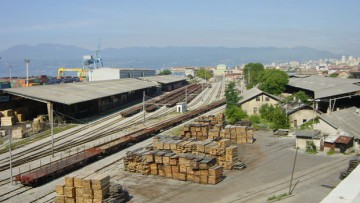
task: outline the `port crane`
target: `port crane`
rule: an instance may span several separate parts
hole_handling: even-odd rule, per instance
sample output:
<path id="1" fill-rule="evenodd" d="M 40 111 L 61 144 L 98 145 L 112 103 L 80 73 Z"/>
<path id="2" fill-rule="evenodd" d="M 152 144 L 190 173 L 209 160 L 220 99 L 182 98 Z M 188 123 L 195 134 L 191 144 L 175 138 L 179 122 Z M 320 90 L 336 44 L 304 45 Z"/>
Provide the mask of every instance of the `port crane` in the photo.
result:
<path id="1" fill-rule="evenodd" d="M 58 68 L 58 78 L 65 76 L 65 72 L 77 72 L 77 76 L 79 77 L 80 81 L 85 81 L 88 75 L 88 72 L 94 69 L 101 68 L 103 67 L 103 62 L 100 53 L 101 41 L 99 38 L 97 45 L 97 49 L 95 52 L 95 57 L 94 59 L 93 55 L 84 55 L 83 58 L 83 64 L 82 62 L 83 67 L 81 68 L 68 68 L 62 67 Z"/>

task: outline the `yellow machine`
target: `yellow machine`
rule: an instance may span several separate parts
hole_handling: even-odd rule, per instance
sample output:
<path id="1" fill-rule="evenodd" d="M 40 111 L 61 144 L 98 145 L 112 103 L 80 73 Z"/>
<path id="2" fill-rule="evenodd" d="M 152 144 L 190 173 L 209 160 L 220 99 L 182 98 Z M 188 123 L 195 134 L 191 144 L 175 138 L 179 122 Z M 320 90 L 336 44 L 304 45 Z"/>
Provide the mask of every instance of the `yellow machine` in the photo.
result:
<path id="1" fill-rule="evenodd" d="M 69 68 L 62 67 L 58 68 L 58 78 L 60 78 L 64 76 L 64 72 L 77 72 L 77 75 L 80 79 L 82 81 L 86 79 L 88 71 L 89 71 L 88 69 L 78 68 Z"/>

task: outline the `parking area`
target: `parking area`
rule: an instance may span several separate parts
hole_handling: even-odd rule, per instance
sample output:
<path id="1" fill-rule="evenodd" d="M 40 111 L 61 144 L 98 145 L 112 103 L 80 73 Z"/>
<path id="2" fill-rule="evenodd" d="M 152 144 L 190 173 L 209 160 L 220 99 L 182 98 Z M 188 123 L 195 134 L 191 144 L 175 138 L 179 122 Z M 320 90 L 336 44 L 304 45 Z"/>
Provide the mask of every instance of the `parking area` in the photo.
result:
<path id="1" fill-rule="evenodd" d="M 188 202 L 221 202 L 227 203 L 234 202 L 266 202 L 268 197 L 288 192 L 290 180 L 295 154 L 295 139 L 292 137 L 284 137 L 280 138 L 274 137 L 270 131 L 257 131 L 255 134 L 256 141 L 252 144 L 246 144 L 238 145 L 239 149 L 239 156 L 242 161 L 246 163 L 247 168 L 239 171 L 235 170 L 225 172 L 225 177 L 223 181 L 216 185 L 204 185 L 193 183 L 179 181 L 152 175 L 145 176 L 128 172 L 124 172 L 122 163 L 112 171 L 112 180 L 121 183 L 129 192 L 132 197 L 131 202 L 169 202 L 173 203 Z M 315 154 L 317 155 L 309 154 L 299 150 L 297 156 L 293 184 L 295 187 L 293 191 L 293 195 L 281 202 L 318 202 L 322 199 L 340 182 L 339 173 L 347 168 L 348 160 L 352 157 L 349 155 L 337 155 L 329 156 L 323 153 Z"/>

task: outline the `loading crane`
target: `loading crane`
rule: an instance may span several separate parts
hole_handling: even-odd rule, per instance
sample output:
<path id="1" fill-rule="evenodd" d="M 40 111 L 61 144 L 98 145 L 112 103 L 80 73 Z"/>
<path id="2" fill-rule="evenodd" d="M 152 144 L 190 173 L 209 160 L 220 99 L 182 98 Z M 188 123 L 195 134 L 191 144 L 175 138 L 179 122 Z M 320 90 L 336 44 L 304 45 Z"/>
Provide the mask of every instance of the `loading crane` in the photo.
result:
<path id="1" fill-rule="evenodd" d="M 78 68 L 69 68 L 62 67 L 58 68 L 58 78 L 60 78 L 64 76 L 65 75 L 64 72 L 77 72 L 77 75 L 80 79 L 80 81 L 84 81 L 86 79 L 88 71 L 89 71 L 88 69 Z"/>
<path id="2" fill-rule="evenodd" d="M 83 58 L 83 64 L 82 62 L 83 67 L 81 68 L 68 68 L 62 67 L 58 68 L 58 74 L 57 78 L 59 79 L 64 76 L 65 76 L 65 73 L 63 72 L 77 72 L 77 76 L 79 77 L 80 81 L 84 81 L 87 79 L 88 73 L 91 70 L 99 68 L 103 68 L 103 62 L 100 53 L 101 41 L 99 38 L 97 45 L 97 49 L 95 53 L 95 57 L 94 59 L 93 55 L 84 55 Z"/>

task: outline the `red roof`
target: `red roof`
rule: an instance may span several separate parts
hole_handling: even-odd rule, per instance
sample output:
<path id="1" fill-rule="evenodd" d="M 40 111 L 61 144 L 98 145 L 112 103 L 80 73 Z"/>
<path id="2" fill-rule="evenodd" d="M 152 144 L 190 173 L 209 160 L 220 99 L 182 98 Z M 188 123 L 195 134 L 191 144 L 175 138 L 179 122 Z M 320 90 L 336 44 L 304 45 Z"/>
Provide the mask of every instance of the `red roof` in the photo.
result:
<path id="1" fill-rule="evenodd" d="M 339 136 L 335 141 L 335 143 L 344 144 L 349 144 L 353 139 L 353 137 L 345 136 Z"/>

